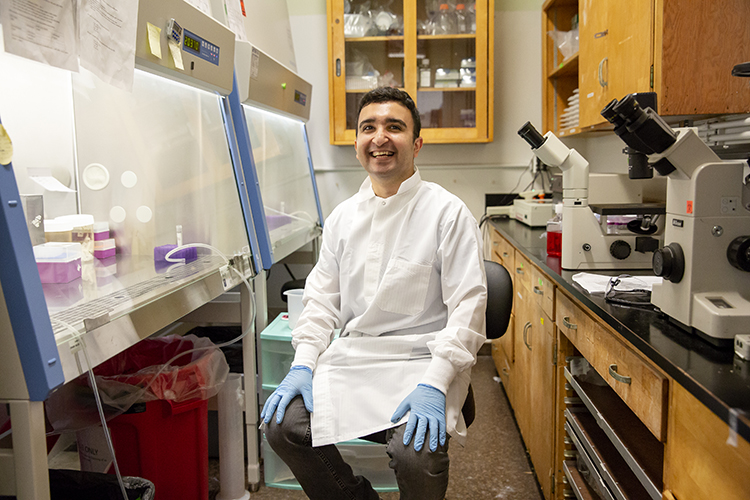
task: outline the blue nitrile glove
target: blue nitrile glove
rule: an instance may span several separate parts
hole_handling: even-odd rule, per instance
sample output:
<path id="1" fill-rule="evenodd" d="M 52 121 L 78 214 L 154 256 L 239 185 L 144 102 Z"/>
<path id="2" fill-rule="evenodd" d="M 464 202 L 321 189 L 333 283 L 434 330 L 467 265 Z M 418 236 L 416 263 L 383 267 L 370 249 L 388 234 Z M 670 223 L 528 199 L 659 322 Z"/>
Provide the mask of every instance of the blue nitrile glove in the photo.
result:
<path id="1" fill-rule="evenodd" d="M 429 424 L 430 438 L 430 451 L 437 451 L 438 437 L 441 447 L 446 441 L 446 419 L 445 415 L 446 397 L 441 391 L 432 386 L 425 384 L 418 384 L 417 388 L 408 395 L 400 404 L 390 420 L 395 423 L 399 420 L 410 410 L 410 414 L 407 423 L 403 439 L 403 444 L 408 445 L 414 433 L 414 450 L 420 451 L 424 443 L 426 432 Z"/>
<path id="2" fill-rule="evenodd" d="M 276 423 L 280 424 L 283 420 L 287 405 L 298 395 L 302 395 L 305 407 L 311 414 L 313 410 L 312 381 L 313 374 L 311 369 L 305 366 L 293 366 L 277 388 L 267 400 L 261 413 L 261 418 L 267 425 L 270 421 L 275 411 L 276 413 Z"/>

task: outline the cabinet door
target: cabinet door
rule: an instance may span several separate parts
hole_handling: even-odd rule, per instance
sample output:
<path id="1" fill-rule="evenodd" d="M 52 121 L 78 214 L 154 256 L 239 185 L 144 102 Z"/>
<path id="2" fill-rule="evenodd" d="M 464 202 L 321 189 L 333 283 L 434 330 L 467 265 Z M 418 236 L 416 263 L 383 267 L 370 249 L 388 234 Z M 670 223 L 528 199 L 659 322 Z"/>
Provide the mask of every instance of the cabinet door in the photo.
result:
<path id="1" fill-rule="evenodd" d="M 588 127 L 604 120 L 598 113 L 610 100 L 608 90 L 608 83 L 609 67 L 611 63 L 608 59 L 608 44 L 611 34 L 609 29 L 610 19 L 610 7 L 618 0 L 581 0 L 579 4 L 579 99 L 580 127 Z"/>
<path id="2" fill-rule="evenodd" d="M 670 492 L 675 499 L 708 500 L 718 499 L 727 500 L 737 500 L 750 498 L 750 444 L 740 436 L 679 384 L 672 384 L 669 418 L 669 437 L 667 441 L 665 463 L 665 489 Z"/>
<path id="3" fill-rule="evenodd" d="M 512 395 L 511 404 L 514 410 L 517 423 L 522 436 L 526 439 L 530 431 L 530 421 L 533 417 L 530 405 L 530 394 L 531 346 L 529 342 L 530 335 L 529 331 L 533 326 L 533 300 L 528 289 L 519 286 L 514 295 L 515 305 L 514 346 L 514 362 L 511 381 L 511 391 Z"/>
<path id="4" fill-rule="evenodd" d="M 614 99 L 620 99 L 629 93 L 652 91 L 652 82 L 651 73 L 653 65 L 654 4 L 653 0 L 623 0 L 611 2 L 611 10 L 609 28 L 611 34 L 607 54 L 609 59 L 608 76 L 609 97 L 608 102 Z M 599 114 L 600 121 L 604 121 Z M 602 110 L 598 108 L 597 114 Z"/>
<path id="5" fill-rule="evenodd" d="M 651 89 L 651 70 L 653 63 L 653 41 L 654 17 L 652 0 L 580 0 L 580 64 L 579 68 L 580 100 L 580 120 L 582 128 L 606 122 L 599 112 L 613 99 L 620 99 L 628 93 L 645 92 Z"/>
<path id="6" fill-rule="evenodd" d="M 554 360 L 556 347 L 554 322 L 544 312 L 541 305 L 536 304 L 533 310 L 532 325 L 527 332 L 527 341 L 530 346 L 530 372 L 528 376 L 529 390 L 529 413 L 528 433 L 523 436 L 537 475 L 538 481 L 546 498 L 551 498 L 552 478 L 554 471 L 554 425 L 555 389 L 555 369 Z"/>
<path id="7" fill-rule="evenodd" d="M 485 140 L 491 136 L 490 128 L 492 107 L 488 97 L 488 91 L 492 78 L 488 71 L 492 37 L 492 13 L 488 9 L 491 2 L 480 0 L 475 3 L 475 29 L 468 22 L 465 31 L 454 26 L 446 32 L 440 31 L 442 12 L 449 18 L 455 13 L 452 9 L 440 10 L 440 6 L 449 4 L 432 0 L 418 0 L 416 12 L 417 39 L 415 59 L 419 77 L 414 86 L 423 129 L 422 134 L 426 142 L 434 143 Z"/>

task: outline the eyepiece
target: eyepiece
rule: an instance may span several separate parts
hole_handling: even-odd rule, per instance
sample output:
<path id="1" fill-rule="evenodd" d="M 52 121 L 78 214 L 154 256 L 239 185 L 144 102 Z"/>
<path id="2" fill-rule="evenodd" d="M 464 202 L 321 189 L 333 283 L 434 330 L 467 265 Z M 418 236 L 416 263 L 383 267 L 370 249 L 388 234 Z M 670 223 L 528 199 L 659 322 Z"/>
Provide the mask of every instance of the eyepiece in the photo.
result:
<path id="1" fill-rule="evenodd" d="M 600 113 L 606 120 L 618 127 L 624 124 L 624 120 L 618 115 L 614 108 L 618 103 L 617 99 L 614 99 L 604 107 Z"/>
<path id="2" fill-rule="evenodd" d="M 518 131 L 518 133 L 533 149 L 537 149 L 543 145 L 546 140 L 535 128 L 530 122 L 526 122 Z"/>

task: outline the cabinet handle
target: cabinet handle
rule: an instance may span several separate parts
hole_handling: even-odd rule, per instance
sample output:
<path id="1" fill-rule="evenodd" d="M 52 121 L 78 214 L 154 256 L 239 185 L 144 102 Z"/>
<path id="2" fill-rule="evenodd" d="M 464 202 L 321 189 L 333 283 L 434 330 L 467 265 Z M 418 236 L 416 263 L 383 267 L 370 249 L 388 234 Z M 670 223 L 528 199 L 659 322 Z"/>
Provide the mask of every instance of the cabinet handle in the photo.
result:
<path id="1" fill-rule="evenodd" d="M 541 290 L 538 286 L 534 286 L 533 290 L 535 294 L 542 295 L 544 294 L 543 290 Z"/>
<path id="2" fill-rule="evenodd" d="M 496 247 L 499 246 L 499 242 L 495 241 L 491 244 Z"/>
<path id="3" fill-rule="evenodd" d="M 523 269 L 521 268 L 516 268 L 517 275 L 518 274 L 523 275 L 524 273 Z"/>
<path id="4" fill-rule="evenodd" d="M 604 57 L 600 62 L 598 68 L 598 77 L 599 83 L 601 87 L 605 87 L 608 86 L 608 82 L 603 79 L 603 67 L 604 63 L 608 61 L 608 57 Z"/>
<path id="5" fill-rule="evenodd" d="M 510 374 L 508 368 L 502 368 L 502 373 L 507 377 L 509 377 Z"/>
<path id="6" fill-rule="evenodd" d="M 570 318 L 568 317 L 563 317 L 562 322 L 565 327 L 572 330 L 577 330 L 577 324 L 570 323 Z"/>
<path id="7" fill-rule="evenodd" d="M 336 76 L 339 77 L 341 76 L 341 60 L 342 59 L 338 58 L 336 60 Z"/>
<path id="8" fill-rule="evenodd" d="M 510 255 L 506 252 L 503 252 L 502 256 L 504 257 L 508 257 Z"/>
<path id="9" fill-rule="evenodd" d="M 609 373 L 616 381 L 627 384 L 631 384 L 631 377 L 621 375 L 617 371 L 617 365 L 612 363 L 609 367 Z"/>
<path id="10" fill-rule="evenodd" d="M 523 341 L 526 347 L 530 350 L 532 350 L 532 349 L 531 345 L 527 342 L 527 331 L 532 327 L 532 323 L 531 322 L 527 322 L 524 327 L 523 334 Z"/>

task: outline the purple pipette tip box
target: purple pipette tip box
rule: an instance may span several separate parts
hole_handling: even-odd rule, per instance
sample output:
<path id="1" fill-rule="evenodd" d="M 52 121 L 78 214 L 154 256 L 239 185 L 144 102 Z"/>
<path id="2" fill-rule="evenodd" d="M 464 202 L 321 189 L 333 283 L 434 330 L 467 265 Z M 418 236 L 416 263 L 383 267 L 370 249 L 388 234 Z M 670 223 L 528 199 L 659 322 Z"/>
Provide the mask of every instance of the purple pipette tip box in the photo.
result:
<path id="1" fill-rule="evenodd" d="M 191 261 L 197 259 L 197 248 L 193 247 L 189 247 L 180 250 L 171 255 L 169 259 L 185 259 L 185 261 Z M 166 262 L 166 256 L 169 252 L 177 247 L 177 245 L 163 245 L 154 248 L 154 260 L 157 262 Z"/>

